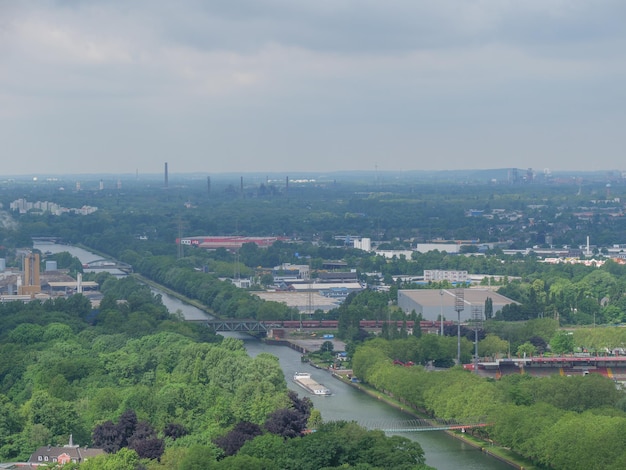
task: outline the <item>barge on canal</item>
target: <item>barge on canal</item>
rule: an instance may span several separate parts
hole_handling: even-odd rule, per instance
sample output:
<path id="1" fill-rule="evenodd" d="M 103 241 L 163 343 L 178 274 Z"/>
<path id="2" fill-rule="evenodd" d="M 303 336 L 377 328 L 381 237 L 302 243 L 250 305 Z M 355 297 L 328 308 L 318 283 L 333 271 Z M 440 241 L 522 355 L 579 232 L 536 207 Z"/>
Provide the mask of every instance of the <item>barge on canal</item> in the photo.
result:
<path id="1" fill-rule="evenodd" d="M 331 395 L 331 391 L 328 388 L 312 379 L 310 373 L 300 372 L 296 372 L 293 378 L 294 382 L 309 392 L 315 395 L 322 396 L 326 396 Z"/>

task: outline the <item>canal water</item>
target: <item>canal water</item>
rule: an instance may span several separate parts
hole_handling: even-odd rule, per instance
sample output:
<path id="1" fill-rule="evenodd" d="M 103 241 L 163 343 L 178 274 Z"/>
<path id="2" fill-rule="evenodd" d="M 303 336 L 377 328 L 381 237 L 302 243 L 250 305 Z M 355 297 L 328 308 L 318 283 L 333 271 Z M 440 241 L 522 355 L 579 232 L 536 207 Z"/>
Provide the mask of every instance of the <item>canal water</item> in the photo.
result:
<path id="1" fill-rule="evenodd" d="M 289 388 L 301 395 L 307 396 L 314 402 L 314 407 L 320 411 L 324 420 L 341 420 L 354 421 L 362 423 L 412 419 L 412 416 L 402 412 L 336 379 L 327 371 L 314 368 L 308 364 L 302 364 L 300 353 L 284 346 L 269 345 L 242 333 L 222 333 L 226 336 L 242 339 L 248 352 L 253 357 L 261 353 L 269 353 L 278 357 Z M 440 470 L 510 470 L 511 467 L 440 431 L 427 431 L 427 432 L 397 433 L 420 443 L 425 452 L 427 464 Z M 292 380 L 294 372 L 309 372 L 316 381 L 323 384 L 331 390 L 332 395 L 327 397 L 308 394 Z M 198 309 L 160 291 L 164 305 L 172 312 L 180 311 L 188 319 L 206 318 L 206 314 Z"/>
<path id="2" fill-rule="evenodd" d="M 334 378 L 326 371 L 317 369 L 301 362 L 299 353 L 287 347 L 268 345 L 245 334 L 225 333 L 225 335 L 242 339 L 248 352 L 252 357 L 265 352 L 277 356 L 286 378 L 288 387 L 302 395 L 306 395 L 313 401 L 315 408 L 320 411 L 324 420 L 341 420 L 354 421 L 362 423 L 412 419 L 412 417 Z M 418 442 L 424 450 L 427 464 L 440 470 L 510 470 L 511 467 L 440 431 L 398 433 Z M 172 314 L 178 311 L 188 320 L 207 319 L 206 313 L 159 290 L 153 288 L 153 292 L 161 295 L 163 303 Z M 319 397 L 308 394 L 291 380 L 296 371 L 309 372 L 316 381 L 325 385 L 333 392 L 331 397 Z M 84 263 L 100 257 L 77 247 L 61 245 L 37 245 L 37 250 L 54 252 L 67 251 L 78 258 Z"/>

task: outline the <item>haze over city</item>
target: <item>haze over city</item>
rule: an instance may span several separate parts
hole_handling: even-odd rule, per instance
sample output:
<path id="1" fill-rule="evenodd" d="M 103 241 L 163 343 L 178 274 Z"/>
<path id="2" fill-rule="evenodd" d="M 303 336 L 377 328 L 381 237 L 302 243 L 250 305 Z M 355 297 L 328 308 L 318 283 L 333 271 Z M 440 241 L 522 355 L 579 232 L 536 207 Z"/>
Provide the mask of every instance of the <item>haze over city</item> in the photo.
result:
<path id="1" fill-rule="evenodd" d="M 171 172 L 218 172 L 460 169 L 512 167 L 561 170 L 621 169 L 625 115 L 626 3 L 617 0 L 441 1 L 306 1 L 266 0 L 221 2 L 179 1 L 59 1 L 0 2 L 0 139 L 2 144 L 2 175 L 89 173 L 159 173 L 168 160 Z"/>

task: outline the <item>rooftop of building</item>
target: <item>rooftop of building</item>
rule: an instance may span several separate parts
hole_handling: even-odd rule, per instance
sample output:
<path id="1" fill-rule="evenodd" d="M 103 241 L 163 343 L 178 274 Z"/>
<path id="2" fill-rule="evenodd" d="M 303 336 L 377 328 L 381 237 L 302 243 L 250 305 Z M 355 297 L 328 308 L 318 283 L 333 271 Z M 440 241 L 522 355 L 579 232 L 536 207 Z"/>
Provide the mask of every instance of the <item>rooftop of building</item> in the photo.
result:
<path id="1" fill-rule="evenodd" d="M 433 307 L 437 307 L 442 304 L 447 307 L 454 306 L 456 301 L 456 289 L 416 289 L 414 290 L 398 290 L 398 296 L 403 295 L 408 297 L 423 306 Z M 487 298 L 491 298 L 494 305 L 504 305 L 516 302 L 511 299 L 486 288 L 467 288 L 463 290 L 464 305 L 478 305 L 483 304 Z"/>

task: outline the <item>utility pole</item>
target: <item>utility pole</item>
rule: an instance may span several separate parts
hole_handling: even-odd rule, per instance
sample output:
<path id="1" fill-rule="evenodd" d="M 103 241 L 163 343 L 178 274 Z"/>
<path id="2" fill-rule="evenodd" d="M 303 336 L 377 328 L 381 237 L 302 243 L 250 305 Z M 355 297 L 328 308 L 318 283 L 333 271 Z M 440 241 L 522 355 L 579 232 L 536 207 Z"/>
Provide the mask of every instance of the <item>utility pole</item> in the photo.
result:
<path id="1" fill-rule="evenodd" d="M 444 333 L 444 324 L 443 305 L 443 299 L 444 291 L 442 288 L 440 291 L 440 336 L 443 337 Z"/>
<path id="2" fill-rule="evenodd" d="M 458 321 L 457 324 L 457 364 L 460 365 L 461 363 L 461 346 L 460 323 L 460 315 L 464 308 L 464 288 L 455 288 L 455 309 L 457 312 Z"/>
<path id="3" fill-rule="evenodd" d="M 472 326 L 474 330 L 475 334 L 475 338 L 474 359 L 474 371 L 477 375 L 478 371 L 478 330 L 482 329 L 483 315 L 483 306 L 472 306 Z"/>

